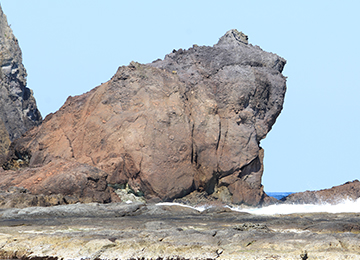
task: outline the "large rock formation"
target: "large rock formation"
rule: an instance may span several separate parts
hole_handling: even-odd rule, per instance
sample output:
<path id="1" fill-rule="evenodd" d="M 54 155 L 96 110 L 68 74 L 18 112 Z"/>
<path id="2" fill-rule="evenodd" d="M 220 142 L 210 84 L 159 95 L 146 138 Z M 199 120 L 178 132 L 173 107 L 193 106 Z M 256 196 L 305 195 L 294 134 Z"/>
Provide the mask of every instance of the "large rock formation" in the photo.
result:
<path id="1" fill-rule="evenodd" d="M 27 130 L 41 123 L 42 119 L 40 113 L 36 107 L 36 103 L 31 90 L 26 87 L 26 71 L 22 63 L 22 54 L 18 42 L 9 26 L 5 15 L 0 6 L 0 157 L 6 153 L 11 141 L 19 137 Z"/>
<path id="2" fill-rule="evenodd" d="M 169 200 L 183 196 L 195 191 L 214 194 L 230 203 L 256 205 L 262 202 L 266 196 L 261 185 L 261 179 L 263 171 L 263 151 L 259 145 L 261 141 L 271 129 L 282 108 L 286 86 L 286 79 L 281 73 L 286 61 L 275 54 L 266 52 L 247 43 L 247 37 L 236 30 L 230 30 L 213 47 L 195 46 L 187 50 L 174 51 L 163 59 L 144 65 L 133 62 L 128 66 L 120 67 L 111 80 L 82 95 L 69 98 L 59 111 L 46 117 L 42 125 L 29 131 L 22 137 L 13 142 L 10 155 L 4 169 L 10 169 L 20 161 L 23 166 L 40 167 L 59 160 L 71 162 L 75 161 L 97 167 L 108 174 L 107 181 L 111 185 L 127 184 L 138 194 L 144 194 L 148 200 Z M 27 189 L 35 191 L 39 189 L 22 182 Z M 11 185 L 19 185 L 13 181 Z"/>

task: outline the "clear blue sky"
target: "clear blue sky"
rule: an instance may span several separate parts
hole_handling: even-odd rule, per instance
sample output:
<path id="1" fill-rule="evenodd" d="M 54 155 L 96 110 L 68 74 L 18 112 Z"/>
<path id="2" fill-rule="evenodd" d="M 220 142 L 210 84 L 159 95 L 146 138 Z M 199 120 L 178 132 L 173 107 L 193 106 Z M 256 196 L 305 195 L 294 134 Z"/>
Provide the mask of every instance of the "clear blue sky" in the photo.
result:
<path id="1" fill-rule="evenodd" d="M 265 191 L 299 191 L 328 188 L 360 177 L 358 166 L 359 156 L 360 68 L 359 35 L 360 15 L 360 1 L 313 1 L 208 1 L 170 1 L 68 0 L 55 1 L 43 0 L 2 0 L 1 4 L 15 35 L 18 39 L 23 52 L 23 61 L 28 73 L 28 87 L 34 90 L 38 106 L 43 116 L 59 109 L 69 95 L 79 95 L 110 79 L 120 65 L 129 65 L 131 60 L 146 63 L 163 57 L 174 49 L 186 49 L 194 45 L 214 45 L 227 30 L 235 28 L 248 34 L 250 43 L 288 59 L 283 74 L 288 77 L 286 98 L 284 109 L 270 133 L 261 143 L 265 150 L 265 169 L 263 180 Z"/>

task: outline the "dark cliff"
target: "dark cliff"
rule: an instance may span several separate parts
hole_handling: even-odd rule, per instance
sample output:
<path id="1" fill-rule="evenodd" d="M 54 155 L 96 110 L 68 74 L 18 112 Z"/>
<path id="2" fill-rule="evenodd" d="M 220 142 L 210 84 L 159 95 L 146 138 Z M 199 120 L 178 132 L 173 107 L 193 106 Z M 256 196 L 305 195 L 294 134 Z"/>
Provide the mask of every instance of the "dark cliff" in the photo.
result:
<path id="1" fill-rule="evenodd" d="M 37 108 L 36 103 L 31 90 L 26 87 L 26 71 L 22 63 L 22 54 L 17 40 L 7 22 L 7 19 L 0 6 L 0 156 L 6 154 L 10 141 L 20 137 L 25 132 L 29 129 L 41 123 L 42 119 L 41 115 Z"/>

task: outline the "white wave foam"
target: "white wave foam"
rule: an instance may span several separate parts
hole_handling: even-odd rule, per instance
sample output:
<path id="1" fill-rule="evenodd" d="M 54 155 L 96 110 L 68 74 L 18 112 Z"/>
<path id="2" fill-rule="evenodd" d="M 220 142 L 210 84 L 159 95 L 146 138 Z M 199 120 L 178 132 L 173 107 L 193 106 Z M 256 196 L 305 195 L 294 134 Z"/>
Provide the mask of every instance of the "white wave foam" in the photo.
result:
<path id="1" fill-rule="evenodd" d="M 322 212 L 327 213 L 360 213 L 360 197 L 356 200 L 345 200 L 342 202 L 334 205 L 329 203 L 317 204 L 282 204 L 272 205 L 264 207 L 258 208 L 245 208 L 229 206 L 225 206 L 234 211 L 243 212 L 259 215 L 279 215 L 299 213 L 318 213 Z M 198 211 L 202 212 L 212 207 L 213 206 L 191 206 L 179 203 L 169 202 L 162 202 L 155 204 L 161 206 L 178 206 L 190 208 Z"/>
<path id="2" fill-rule="evenodd" d="M 360 197 L 356 200 L 344 200 L 343 202 L 334 205 L 326 203 L 322 204 L 281 204 L 268 206 L 260 208 L 242 208 L 230 207 L 233 211 L 246 212 L 253 214 L 262 215 L 279 215 L 283 214 L 304 213 L 318 213 L 322 212 L 331 213 L 360 213 Z"/>
<path id="3" fill-rule="evenodd" d="M 197 206 L 195 207 L 183 204 L 172 202 L 161 202 L 159 203 L 155 204 L 159 206 L 160 206 L 164 205 L 162 206 L 180 206 L 189 208 L 194 209 L 200 212 L 202 212 L 207 209 L 211 207 L 212 206 Z"/>

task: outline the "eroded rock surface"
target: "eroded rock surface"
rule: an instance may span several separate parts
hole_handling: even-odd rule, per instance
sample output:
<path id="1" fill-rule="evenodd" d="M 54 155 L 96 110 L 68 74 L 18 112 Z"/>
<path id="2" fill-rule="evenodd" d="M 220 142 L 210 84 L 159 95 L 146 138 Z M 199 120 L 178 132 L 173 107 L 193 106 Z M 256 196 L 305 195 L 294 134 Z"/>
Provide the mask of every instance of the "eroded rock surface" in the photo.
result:
<path id="1" fill-rule="evenodd" d="M 181 197 L 195 191 L 211 194 L 216 192 L 218 198 L 227 198 L 231 203 L 257 205 L 267 199 L 260 181 L 263 171 L 263 151 L 259 144 L 270 130 L 282 108 L 286 86 L 286 79 L 281 73 L 286 61 L 275 54 L 265 52 L 256 46 L 249 45 L 244 35 L 236 30 L 230 30 L 213 47 L 201 46 L 194 46 L 188 50 L 178 50 L 166 56 L 164 60 L 160 60 L 144 65 L 133 62 L 128 66 L 120 67 L 111 80 L 80 96 L 70 97 L 58 112 L 46 117 L 42 125 L 27 132 L 25 136 L 16 140 L 12 145 L 8 164 L 8 168 L 28 155 L 27 167 L 43 167 L 56 158 L 91 165 L 108 173 L 107 182 L 112 185 L 121 185 L 128 184 L 136 194 L 143 194 L 148 200 L 163 201 Z M 37 190 L 29 185 L 25 185 L 28 190 Z M 18 185 L 13 180 L 12 185 Z"/>
<path id="2" fill-rule="evenodd" d="M 21 170 L 14 170 L 0 171 L 1 180 L 0 185 L 0 190 L 7 191 L 13 187 L 21 187 L 27 190 L 29 194 L 22 195 L 23 201 L 19 200 L 16 195 L 10 196 L 6 193 L 0 194 L 0 207 L 7 207 L 11 205 L 15 207 L 32 206 L 47 206 L 63 204 L 69 204 L 79 202 L 96 202 L 105 203 L 111 201 L 111 196 L 106 179 L 108 174 L 98 168 L 85 164 L 74 161 L 67 161 L 60 159 L 49 162 L 42 166 L 25 168 Z"/>
<path id="3" fill-rule="evenodd" d="M 355 181 L 345 183 L 341 185 L 333 187 L 329 189 L 325 189 L 317 191 L 308 191 L 291 194 L 281 200 L 286 203 L 307 204 L 320 204 L 324 203 L 337 204 L 342 202 L 345 200 L 355 200 L 360 198 L 360 184 L 359 180 L 353 180 Z"/>
<path id="4" fill-rule="evenodd" d="M 1 244 L 0 255 L 2 259 L 160 259 L 281 259 L 360 259 L 360 235 L 359 214 L 354 213 L 342 214 L 311 213 L 270 216 L 262 216 L 232 211 L 228 208 L 216 207 L 200 212 L 192 208 L 173 205 L 135 204 L 128 205 L 119 203 L 101 204 L 92 203 L 50 207 L 35 207 L 23 209 L 9 209 L 0 211 L 0 240 Z"/>
<path id="5" fill-rule="evenodd" d="M 19 137 L 27 130 L 41 123 L 42 119 L 41 115 L 37 108 L 35 100 L 31 90 L 26 87 L 26 78 L 27 74 L 22 62 L 22 54 L 18 42 L 9 26 L 5 15 L 0 6 L 0 157 L 6 154 L 6 153 L 11 141 Z"/>

